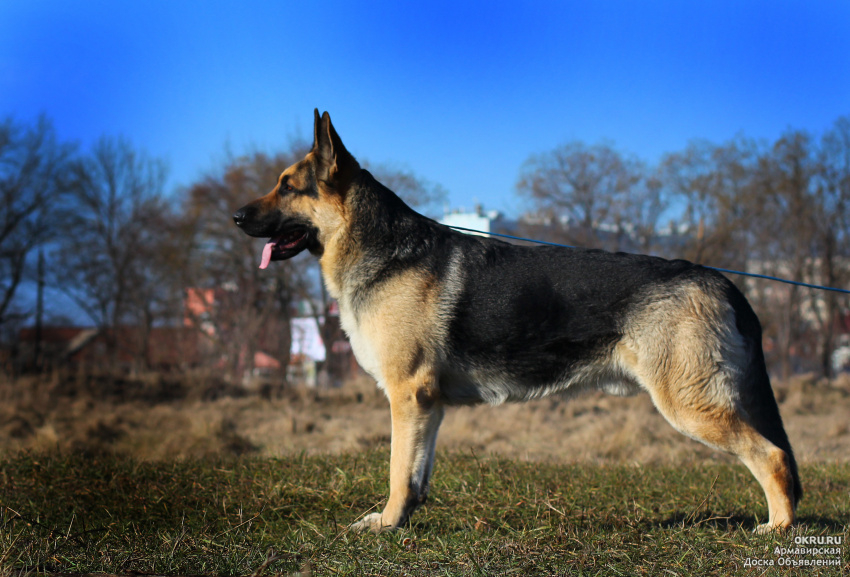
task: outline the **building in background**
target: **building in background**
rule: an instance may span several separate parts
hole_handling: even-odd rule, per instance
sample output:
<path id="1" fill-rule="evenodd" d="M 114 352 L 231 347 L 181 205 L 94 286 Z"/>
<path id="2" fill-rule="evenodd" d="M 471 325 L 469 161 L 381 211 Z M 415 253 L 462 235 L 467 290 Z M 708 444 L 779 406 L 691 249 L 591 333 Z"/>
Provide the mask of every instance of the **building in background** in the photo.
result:
<path id="1" fill-rule="evenodd" d="M 484 233 L 514 234 L 518 226 L 518 221 L 505 219 L 502 213 L 496 210 L 485 211 L 481 204 L 476 204 L 472 212 L 462 208 L 451 210 L 446 210 L 439 222 L 447 226 L 468 229 L 460 231 L 469 234 L 484 236 L 490 236 Z"/>

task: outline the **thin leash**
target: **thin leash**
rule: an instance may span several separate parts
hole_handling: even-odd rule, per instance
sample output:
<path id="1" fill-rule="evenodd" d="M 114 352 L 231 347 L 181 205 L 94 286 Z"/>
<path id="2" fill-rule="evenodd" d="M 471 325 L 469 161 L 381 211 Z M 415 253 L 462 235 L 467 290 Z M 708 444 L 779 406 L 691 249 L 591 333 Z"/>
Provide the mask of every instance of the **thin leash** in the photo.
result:
<path id="1" fill-rule="evenodd" d="M 850 290 L 832 287 L 823 286 L 780 278 L 773 276 L 727 269 L 703 265 L 700 265 L 705 268 L 728 274 L 733 274 L 769 280 L 814 289 L 836 292 L 846 294 L 850 294 Z M 500 237 L 544 245 L 556 246 L 566 248 L 581 248 L 575 246 L 514 236 L 500 233 L 487 232 L 456 226 L 446 225 L 450 228 L 461 231 Z"/>

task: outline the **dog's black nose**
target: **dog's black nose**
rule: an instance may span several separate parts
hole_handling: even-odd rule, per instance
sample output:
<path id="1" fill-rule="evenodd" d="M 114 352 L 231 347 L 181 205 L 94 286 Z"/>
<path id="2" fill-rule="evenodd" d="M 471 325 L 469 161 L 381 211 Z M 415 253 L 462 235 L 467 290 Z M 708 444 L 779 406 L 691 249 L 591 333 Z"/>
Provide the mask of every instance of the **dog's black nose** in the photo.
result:
<path id="1" fill-rule="evenodd" d="M 244 223 L 246 218 L 246 212 L 244 208 L 234 213 L 233 218 L 236 225 L 241 227 Z"/>

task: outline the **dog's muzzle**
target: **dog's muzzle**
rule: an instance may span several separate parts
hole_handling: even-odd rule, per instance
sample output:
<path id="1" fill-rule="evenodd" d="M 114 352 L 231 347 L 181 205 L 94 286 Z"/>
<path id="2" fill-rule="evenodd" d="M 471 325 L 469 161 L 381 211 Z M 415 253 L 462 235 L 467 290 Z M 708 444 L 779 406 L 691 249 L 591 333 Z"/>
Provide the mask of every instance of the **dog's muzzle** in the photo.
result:
<path id="1" fill-rule="evenodd" d="M 235 212 L 233 216 L 234 223 L 248 235 L 256 237 L 269 237 L 269 240 L 264 247 L 261 255 L 260 264 L 261 269 L 267 268 L 270 262 L 289 259 L 311 246 L 315 243 L 316 234 L 313 228 L 307 223 L 294 219 L 289 219 L 282 221 L 278 218 L 258 218 L 258 212 L 256 207 L 249 204 Z"/>

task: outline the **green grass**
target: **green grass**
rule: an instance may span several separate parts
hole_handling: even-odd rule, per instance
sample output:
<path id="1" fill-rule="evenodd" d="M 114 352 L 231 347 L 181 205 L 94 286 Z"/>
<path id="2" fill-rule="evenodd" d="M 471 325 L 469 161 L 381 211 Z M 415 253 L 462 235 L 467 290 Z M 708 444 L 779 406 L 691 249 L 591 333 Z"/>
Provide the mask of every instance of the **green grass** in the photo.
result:
<path id="1" fill-rule="evenodd" d="M 377 450 L 353 455 L 219 461 L 143 462 L 111 455 L 18 454 L 0 462 L 0 573 L 139 573 L 177 575 L 249 575 L 256 572 L 289 575 L 310 569 L 314 575 L 354 574 L 359 575 L 698 575 L 763 574 L 763 570 L 744 566 L 745 558 L 776 559 L 775 547 L 792 547 L 795 535 L 843 536 L 841 564 L 847 574 L 850 465 L 803 466 L 801 473 L 806 491 L 798 529 L 783 535 L 756 536 L 751 529 L 767 515 L 762 493 L 744 467 L 711 464 L 691 468 L 533 464 L 468 454 L 439 454 L 429 502 L 406 529 L 380 536 L 351 534 L 345 526 L 383 501 L 387 485 L 388 452 Z M 796 570 L 799 575 L 841 575 L 842 567 Z M 776 568 L 767 574 L 795 574 L 793 568 Z"/>

